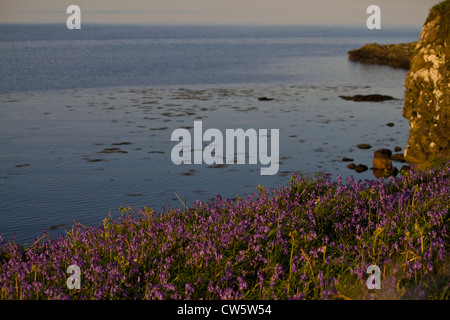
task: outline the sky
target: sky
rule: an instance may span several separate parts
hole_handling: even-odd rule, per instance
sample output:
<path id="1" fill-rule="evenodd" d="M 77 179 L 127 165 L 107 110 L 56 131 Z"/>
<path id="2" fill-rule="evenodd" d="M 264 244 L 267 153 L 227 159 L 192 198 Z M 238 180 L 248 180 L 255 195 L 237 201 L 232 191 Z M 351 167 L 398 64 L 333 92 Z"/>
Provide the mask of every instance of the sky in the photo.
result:
<path id="1" fill-rule="evenodd" d="M 437 0 L 67 0 L 0 0 L 0 23 L 65 23 L 69 16 L 66 12 L 67 7 L 74 4 L 79 6 L 81 10 L 81 23 L 102 23 L 111 24 L 132 23 L 155 24 L 237 24 L 288 25 L 365 25 L 370 15 L 366 11 L 369 5 L 378 5 L 381 10 L 381 23 L 386 25 L 409 26 L 422 26 L 431 7 L 441 1 Z"/>

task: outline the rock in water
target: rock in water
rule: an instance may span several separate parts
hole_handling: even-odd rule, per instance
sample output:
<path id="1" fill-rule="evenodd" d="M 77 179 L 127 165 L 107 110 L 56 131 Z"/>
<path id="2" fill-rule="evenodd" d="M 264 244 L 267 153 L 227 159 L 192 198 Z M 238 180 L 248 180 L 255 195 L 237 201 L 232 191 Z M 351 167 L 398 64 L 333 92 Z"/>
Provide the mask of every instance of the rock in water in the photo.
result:
<path id="1" fill-rule="evenodd" d="M 374 152 L 373 167 L 375 169 L 381 169 L 383 170 L 392 168 L 392 164 L 391 159 L 392 152 L 388 149 L 380 149 Z"/>
<path id="2" fill-rule="evenodd" d="M 352 170 L 354 170 L 356 167 L 357 166 L 353 163 L 351 163 L 346 166 L 346 167 Z"/>
<path id="3" fill-rule="evenodd" d="M 362 164 L 359 164 L 355 167 L 355 171 L 359 173 L 363 172 L 368 170 L 368 167 L 367 166 Z"/>
<path id="4" fill-rule="evenodd" d="M 341 98 L 345 100 L 350 100 L 358 102 L 379 102 L 389 100 L 394 100 L 396 99 L 391 96 L 387 95 L 374 94 L 370 94 L 368 95 L 364 95 L 344 96 L 338 96 Z"/>
<path id="5" fill-rule="evenodd" d="M 368 149 L 372 148 L 372 146 L 368 144 L 362 143 L 363 144 L 359 144 L 356 146 L 360 149 Z"/>
<path id="6" fill-rule="evenodd" d="M 260 97 L 259 96 L 258 101 L 271 101 L 274 99 L 272 98 L 268 98 L 264 96 L 265 97 Z"/>
<path id="7" fill-rule="evenodd" d="M 430 11 L 422 31 L 411 62 L 411 67 L 404 82 L 406 88 L 403 115 L 409 122 L 410 131 L 407 145 L 404 152 L 405 159 L 409 163 L 415 165 L 417 169 L 427 168 L 436 160 L 440 158 L 450 158 L 450 125 L 449 121 L 450 99 L 450 0 L 446 0 L 434 6 Z"/>

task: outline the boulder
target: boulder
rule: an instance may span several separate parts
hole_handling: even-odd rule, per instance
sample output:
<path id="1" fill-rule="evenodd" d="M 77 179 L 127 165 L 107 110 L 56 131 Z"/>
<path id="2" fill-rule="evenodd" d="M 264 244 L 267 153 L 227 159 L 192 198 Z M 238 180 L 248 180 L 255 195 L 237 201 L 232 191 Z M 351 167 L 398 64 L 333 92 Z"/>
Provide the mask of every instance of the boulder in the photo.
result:
<path id="1" fill-rule="evenodd" d="M 362 164 L 359 164 L 355 167 L 355 171 L 359 173 L 363 172 L 368 170 L 368 167 L 367 166 Z"/>
<path id="2" fill-rule="evenodd" d="M 360 149 L 368 149 L 372 148 L 372 146 L 368 144 L 366 144 L 362 143 L 364 144 L 359 144 L 356 146 Z"/>
<path id="3" fill-rule="evenodd" d="M 392 152 L 388 149 L 384 149 L 384 148 L 378 150 L 374 152 L 373 167 L 375 169 L 379 169 L 383 170 L 392 168 L 392 163 L 391 158 Z"/>

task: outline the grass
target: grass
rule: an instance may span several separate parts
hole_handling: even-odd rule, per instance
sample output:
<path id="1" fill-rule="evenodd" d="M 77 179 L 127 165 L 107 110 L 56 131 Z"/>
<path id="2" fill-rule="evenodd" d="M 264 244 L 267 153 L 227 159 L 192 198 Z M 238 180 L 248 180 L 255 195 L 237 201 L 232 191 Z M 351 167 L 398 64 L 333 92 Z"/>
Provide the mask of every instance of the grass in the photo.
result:
<path id="1" fill-rule="evenodd" d="M 205 203 L 198 201 L 191 207 L 158 213 L 149 208 L 138 209 L 122 208 L 122 216 L 116 219 L 108 217 L 97 227 L 86 227 L 76 223 L 68 234 L 53 241 L 42 239 L 27 249 L 11 240 L 0 240 L 0 299 L 212 299 L 438 299 L 450 299 L 449 210 L 450 162 L 425 172 L 411 171 L 404 176 L 383 181 L 332 181 L 324 174 L 313 177 L 294 174 L 287 186 L 271 190 L 260 186 L 248 198 L 223 199 L 219 196 L 213 201 Z M 372 264 L 381 268 L 381 290 L 368 290 L 366 270 Z M 70 265 L 78 265 L 81 271 L 81 289 L 67 289 L 66 282 L 69 275 L 65 272 Z"/>

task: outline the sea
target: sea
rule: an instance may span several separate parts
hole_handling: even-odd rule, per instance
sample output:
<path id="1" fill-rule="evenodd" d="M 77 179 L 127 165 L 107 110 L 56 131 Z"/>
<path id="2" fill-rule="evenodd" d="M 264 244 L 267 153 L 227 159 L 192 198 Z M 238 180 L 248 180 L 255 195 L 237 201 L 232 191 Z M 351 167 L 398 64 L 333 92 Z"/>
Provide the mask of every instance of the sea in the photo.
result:
<path id="1" fill-rule="evenodd" d="M 81 30 L 70 30 L 63 24 L 1 24 L 0 30 L 0 233 L 3 242 L 12 241 L 29 246 L 43 236 L 53 240 L 71 230 L 73 225 L 99 226 L 106 217 L 120 217 L 122 207 L 138 211 L 146 207 L 160 214 L 171 208 L 182 208 L 198 201 L 212 201 L 218 196 L 227 199 L 250 196 L 259 185 L 271 189 L 286 186 L 293 172 L 307 175 L 327 174 L 332 179 L 377 180 L 371 169 L 374 151 L 380 148 L 405 148 L 409 129 L 407 120 L 402 117 L 405 78 L 407 71 L 386 66 L 362 64 L 348 60 L 348 51 L 375 42 L 382 44 L 418 41 L 421 27 L 384 27 L 380 30 L 370 30 L 363 26 L 265 26 L 243 25 L 214 26 L 192 25 L 117 25 L 83 24 Z M 261 175 L 262 164 L 174 164 L 171 154 L 178 141 L 171 141 L 175 129 L 185 129 L 193 135 L 194 121 L 201 121 L 203 129 L 215 128 L 224 133 L 229 129 L 279 130 L 279 170 L 275 175 Z M 394 96 L 395 100 L 380 102 L 358 102 L 343 100 L 340 95 L 379 94 Z M 350 158 L 356 164 L 366 164 L 370 170 L 359 173 L 348 168 L 343 158 Z M 371 149 L 359 149 L 357 144 L 370 144 Z M 394 163 L 399 169 L 403 163 Z"/>

